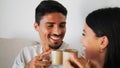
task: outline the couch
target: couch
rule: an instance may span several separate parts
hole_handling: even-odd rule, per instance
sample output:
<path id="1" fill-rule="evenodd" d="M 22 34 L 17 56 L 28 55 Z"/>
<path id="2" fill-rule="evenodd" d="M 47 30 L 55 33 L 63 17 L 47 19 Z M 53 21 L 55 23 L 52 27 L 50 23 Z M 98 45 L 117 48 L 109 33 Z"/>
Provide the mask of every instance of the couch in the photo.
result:
<path id="1" fill-rule="evenodd" d="M 26 46 L 32 46 L 30 45 L 34 46 L 32 45 L 38 45 L 40 44 L 36 41 L 29 40 L 19 39 L 12 39 L 4 38 L 0 38 L 0 68 L 12 68 L 13 63 L 15 59 L 15 58 L 22 48 Z"/>

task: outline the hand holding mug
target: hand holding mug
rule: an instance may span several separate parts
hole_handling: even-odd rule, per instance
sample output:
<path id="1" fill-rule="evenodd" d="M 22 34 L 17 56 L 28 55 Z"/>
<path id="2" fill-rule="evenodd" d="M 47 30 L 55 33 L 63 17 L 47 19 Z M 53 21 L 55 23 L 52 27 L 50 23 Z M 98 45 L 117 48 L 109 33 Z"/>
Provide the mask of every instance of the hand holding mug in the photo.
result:
<path id="1" fill-rule="evenodd" d="M 47 68 L 51 65 L 50 57 L 49 54 L 42 54 L 38 56 L 36 56 L 33 58 L 32 59 L 28 64 L 26 64 L 25 68 L 44 68 L 42 67 Z"/>
<path id="2" fill-rule="evenodd" d="M 75 54 L 71 54 L 73 55 L 67 60 L 65 64 L 66 64 L 66 68 L 92 68 L 91 65 L 90 61 L 86 59 L 83 57 L 78 58 Z"/>

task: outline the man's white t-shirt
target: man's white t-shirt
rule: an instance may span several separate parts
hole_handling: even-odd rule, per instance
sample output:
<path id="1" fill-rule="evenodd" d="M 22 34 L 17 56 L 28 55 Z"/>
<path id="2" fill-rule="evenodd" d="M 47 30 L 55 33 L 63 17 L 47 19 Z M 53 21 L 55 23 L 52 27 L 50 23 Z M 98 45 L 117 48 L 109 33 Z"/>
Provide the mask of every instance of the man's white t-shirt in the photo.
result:
<path id="1" fill-rule="evenodd" d="M 29 63 L 32 58 L 36 56 L 41 54 L 43 52 L 42 47 L 42 45 L 38 45 L 36 46 L 30 46 L 23 48 L 16 58 L 15 60 L 12 68 L 24 68 L 27 63 Z M 63 42 L 60 48 L 58 49 L 62 50 L 70 48 L 68 44 L 64 42 Z M 48 68 L 63 68 L 62 65 L 57 66 L 53 65 L 52 65 Z"/>

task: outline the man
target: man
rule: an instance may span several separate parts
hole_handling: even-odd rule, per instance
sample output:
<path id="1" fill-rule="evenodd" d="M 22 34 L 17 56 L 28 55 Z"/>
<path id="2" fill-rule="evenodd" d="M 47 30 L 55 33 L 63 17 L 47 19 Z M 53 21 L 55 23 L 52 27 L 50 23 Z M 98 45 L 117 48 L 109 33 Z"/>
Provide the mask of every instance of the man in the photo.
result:
<path id="1" fill-rule="evenodd" d="M 35 46 L 25 47 L 20 53 L 17 57 L 14 63 L 13 68 L 43 68 L 41 67 L 48 68 L 48 67 L 51 68 L 57 67 L 52 65 L 51 66 L 50 55 L 51 51 L 54 50 L 59 49 L 63 49 L 63 50 L 67 48 L 68 48 L 68 44 L 66 44 L 66 43 L 62 41 L 64 37 L 66 30 L 66 19 L 67 11 L 65 7 L 61 4 L 56 1 L 50 0 L 44 0 L 46 1 L 42 1 L 37 7 L 35 13 L 35 21 L 34 26 L 37 32 L 38 32 L 41 39 L 41 45 L 37 46 Z"/>

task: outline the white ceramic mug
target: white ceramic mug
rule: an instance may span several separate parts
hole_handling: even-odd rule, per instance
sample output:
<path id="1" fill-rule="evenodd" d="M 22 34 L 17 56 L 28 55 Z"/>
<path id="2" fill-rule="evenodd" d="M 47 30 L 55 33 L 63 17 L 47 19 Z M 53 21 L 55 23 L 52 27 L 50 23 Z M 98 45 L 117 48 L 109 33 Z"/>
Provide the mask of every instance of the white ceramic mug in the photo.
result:
<path id="1" fill-rule="evenodd" d="M 61 51 L 63 50 L 53 50 L 51 54 L 52 65 L 63 65 L 61 64 L 65 65 L 65 62 L 70 58 L 72 54 L 76 54 L 77 57 L 78 55 L 78 51 L 75 49 L 64 49 L 66 50 Z"/>
<path id="2" fill-rule="evenodd" d="M 62 65 L 63 61 L 63 54 L 62 50 L 56 50 L 52 51 L 51 55 L 52 65 Z"/>
<path id="3" fill-rule="evenodd" d="M 65 67 L 65 62 L 72 56 L 70 55 L 76 54 L 77 58 L 78 56 L 78 51 L 75 49 L 67 49 L 63 51 L 63 67 Z"/>

